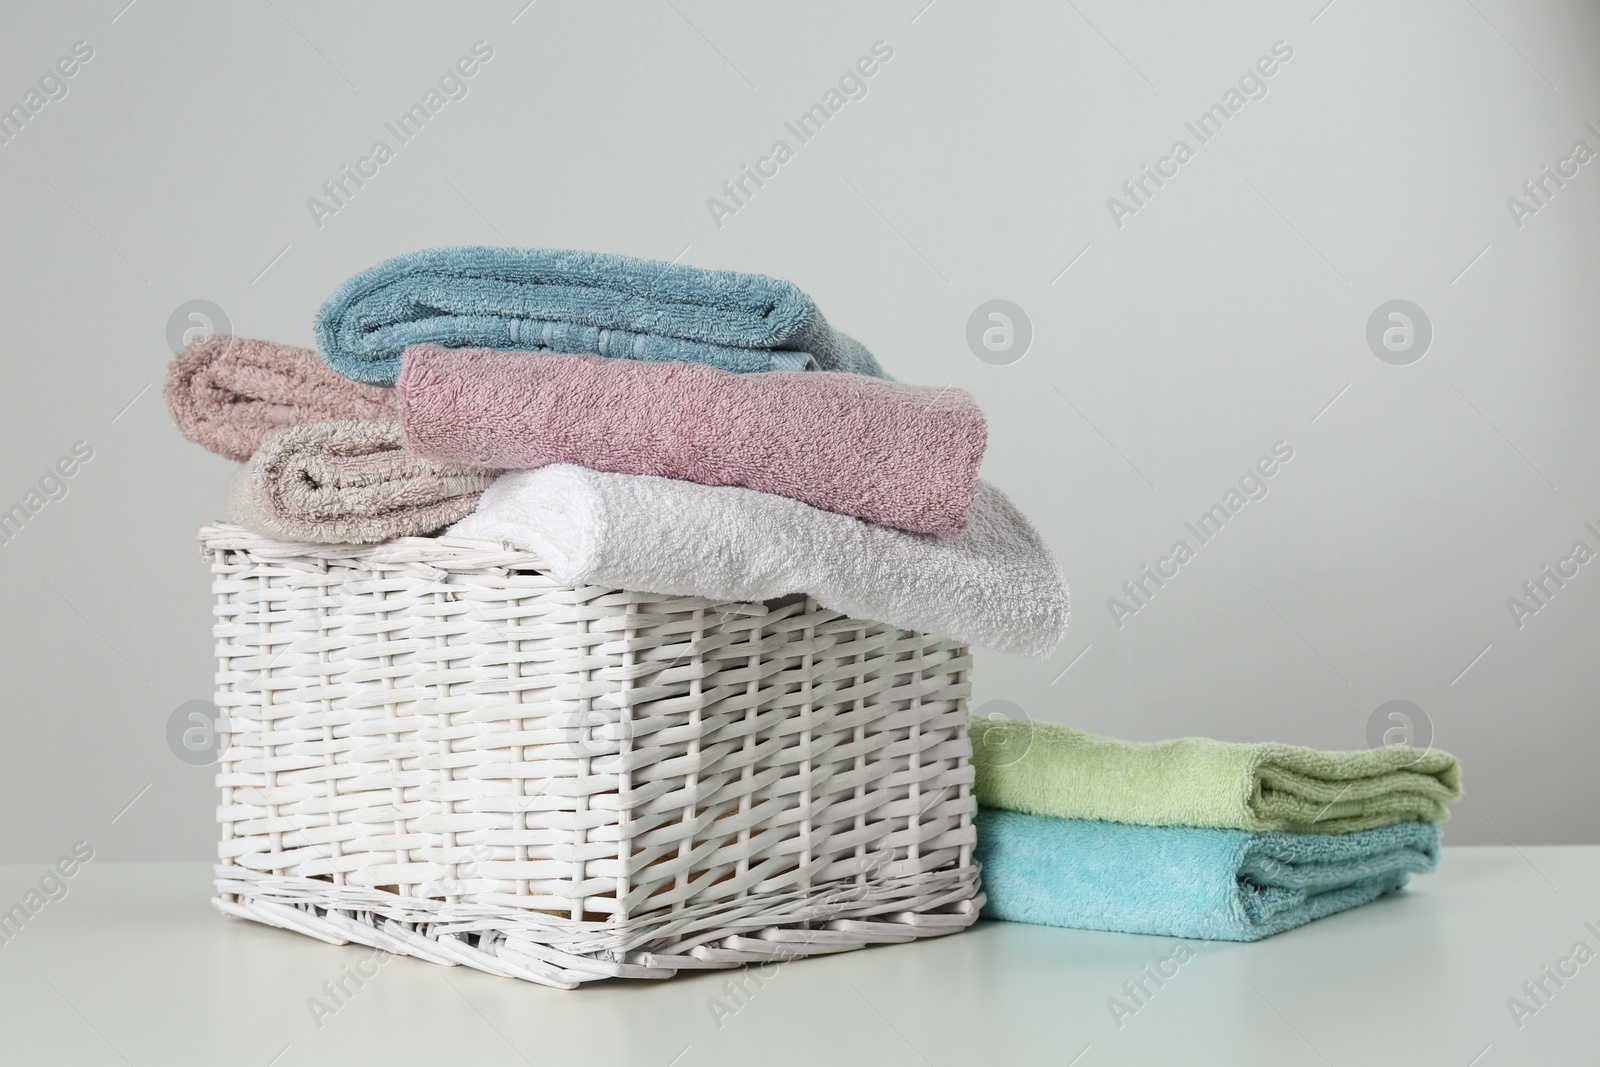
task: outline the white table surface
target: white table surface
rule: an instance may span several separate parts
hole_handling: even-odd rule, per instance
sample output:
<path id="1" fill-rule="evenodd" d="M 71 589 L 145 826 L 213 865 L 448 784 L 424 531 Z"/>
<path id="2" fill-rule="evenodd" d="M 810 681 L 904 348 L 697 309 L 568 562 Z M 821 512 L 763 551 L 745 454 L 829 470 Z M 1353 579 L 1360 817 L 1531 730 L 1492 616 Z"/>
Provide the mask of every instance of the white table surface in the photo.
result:
<path id="1" fill-rule="evenodd" d="M 316 1020 L 307 1001 L 372 950 L 330 946 L 279 930 L 221 917 L 209 905 L 208 865 L 90 863 L 8 943 L 0 945 L 0 1063 L 289 1066 L 312 1064 L 641 1065 L 856 1063 L 921 1065 L 1306 1064 L 1478 1066 L 1600 1064 L 1600 955 L 1584 964 L 1518 1027 L 1506 1002 L 1581 941 L 1600 951 L 1600 847 L 1447 848 L 1439 874 L 1414 879 L 1405 893 L 1255 944 L 1206 944 L 1118 1028 L 1107 1002 L 1176 944 L 1168 939 L 987 922 L 954 937 L 788 963 L 719 1022 L 712 1013 L 731 972 L 689 975 L 662 982 L 610 982 L 566 992 L 399 957 L 384 965 L 333 1014 Z M 0 910 L 20 901 L 45 868 L 0 866 Z"/>

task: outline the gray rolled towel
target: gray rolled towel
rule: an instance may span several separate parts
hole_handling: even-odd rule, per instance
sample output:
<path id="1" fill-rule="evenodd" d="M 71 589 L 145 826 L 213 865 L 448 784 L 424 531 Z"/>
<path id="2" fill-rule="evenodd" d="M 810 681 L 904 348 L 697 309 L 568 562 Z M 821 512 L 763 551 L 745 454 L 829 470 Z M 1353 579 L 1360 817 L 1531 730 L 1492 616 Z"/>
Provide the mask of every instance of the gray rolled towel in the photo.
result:
<path id="1" fill-rule="evenodd" d="M 496 470 L 420 457 L 401 449 L 398 420 L 383 418 L 311 423 L 287 427 L 272 435 L 234 476 L 228 488 L 227 511 L 233 522 L 273 538 L 320 543 L 374 543 L 397 537 L 428 535 L 472 513 L 481 493 L 501 473 Z"/>

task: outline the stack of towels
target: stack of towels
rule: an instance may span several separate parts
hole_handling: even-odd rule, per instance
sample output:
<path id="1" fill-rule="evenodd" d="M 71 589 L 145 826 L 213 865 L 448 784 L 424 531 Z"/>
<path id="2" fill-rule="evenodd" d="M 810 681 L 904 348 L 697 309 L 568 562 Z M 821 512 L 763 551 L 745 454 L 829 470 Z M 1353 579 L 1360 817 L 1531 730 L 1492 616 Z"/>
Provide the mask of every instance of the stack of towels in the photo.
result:
<path id="1" fill-rule="evenodd" d="M 477 247 L 427 250 L 394 258 L 353 276 L 330 297 L 315 317 L 318 351 L 231 337 L 206 338 L 181 352 L 170 368 L 165 392 L 173 418 L 188 439 L 244 463 L 229 487 L 228 512 L 233 521 L 273 538 L 321 543 L 366 543 L 438 533 L 503 543 L 535 552 L 560 582 L 750 602 L 801 592 L 848 615 L 1032 656 L 1048 656 L 1068 625 L 1068 592 L 1057 564 L 1035 528 L 1002 492 L 976 477 L 988 438 L 983 414 L 966 391 L 895 383 L 861 344 L 829 326 L 807 294 L 779 279 L 594 253 Z"/>
<path id="2" fill-rule="evenodd" d="M 1325 752 L 1279 744 L 1234 744 L 1199 738 L 1147 743 L 1100 738 L 1061 725 L 978 718 L 972 724 L 978 817 L 978 849 L 990 918 L 1038 924 L 1216 940 L 1253 941 L 1371 901 L 1402 887 L 1410 875 L 1435 869 L 1446 805 L 1461 795 L 1457 761 L 1447 753 L 1399 746 L 1373 751 Z"/>
<path id="3" fill-rule="evenodd" d="M 242 463 L 227 492 L 232 520 L 274 539 L 320 543 L 367 543 L 440 533 L 531 550 L 562 583 L 755 602 L 801 592 L 844 614 L 1041 658 L 1057 647 L 1068 622 L 1068 588 L 1037 530 L 1001 491 L 976 477 L 988 438 L 984 416 L 966 391 L 895 383 L 861 344 L 830 327 L 807 294 L 784 280 L 602 254 L 531 249 L 447 248 L 402 255 L 355 275 L 316 314 L 317 351 L 227 336 L 196 341 L 173 360 L 165 388 L 171 414 L 186 438 Z M 1231 745 L 1197 738 L 1150 745 L 1104 740 L 1058 726 L 976 720 L 972 735 L 987 913 L 1000 919 L 1200 938 L 1253 940 L 1374 899 L 1435 865 L 1445 804 L 1460 794 L 1456 761 L 1440 752 L 1321 753 L 1279 745 Z"/>

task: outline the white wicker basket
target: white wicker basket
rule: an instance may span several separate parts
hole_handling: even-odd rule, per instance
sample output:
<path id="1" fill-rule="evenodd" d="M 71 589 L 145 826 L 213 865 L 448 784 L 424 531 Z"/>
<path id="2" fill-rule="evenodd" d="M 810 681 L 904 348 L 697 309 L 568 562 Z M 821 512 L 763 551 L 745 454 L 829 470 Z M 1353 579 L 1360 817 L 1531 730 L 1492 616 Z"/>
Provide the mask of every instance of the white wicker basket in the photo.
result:
<path id="1" fill-rule="evenodd" d="M 761 605 L 558 585 L 531 554 L 484 542 L 419 537 L 369 547 L 276 543 L 229 525 L 200 531 L 215 579 L 218 705 L 231 736 L 219 764 L 221 838 L 216 904 L 222 911 L 338 943 L 351 942 L 562 987 L 608 977 L 662 978 L 682 969 L 728 967 L 943 934 L 971 925 L 983 904 L 974 860 L 967 710 L 970 652 L 954 642 L 844 617 L 800 596 Z"/>

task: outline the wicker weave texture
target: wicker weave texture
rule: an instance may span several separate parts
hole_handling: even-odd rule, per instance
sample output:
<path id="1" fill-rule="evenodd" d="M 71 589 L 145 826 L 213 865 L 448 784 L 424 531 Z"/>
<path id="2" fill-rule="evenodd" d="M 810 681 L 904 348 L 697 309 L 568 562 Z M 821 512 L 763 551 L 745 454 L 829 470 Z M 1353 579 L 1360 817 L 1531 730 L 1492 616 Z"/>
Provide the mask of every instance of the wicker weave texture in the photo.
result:
<path id="1" fill-rule="evenodd" d="M 559 986 L 608 977 L 665 977 L 683 968 L 725 967 L 951 932 L 974 922 L 982 902 L 972 852 L 972 775 L 966 729 L 970 652 L 950 641 L 840 616 L 801 596 L 763 605 L 560 585 L 530 553 L 458 538 L 406 539 L 368 547 L 279 543 L 221 524 L 200 531 L 216 592 L 217 702 L 230 734 L 219 765 L 221 835 L 217 907 L 337 943 L 350 941 Z"/>

